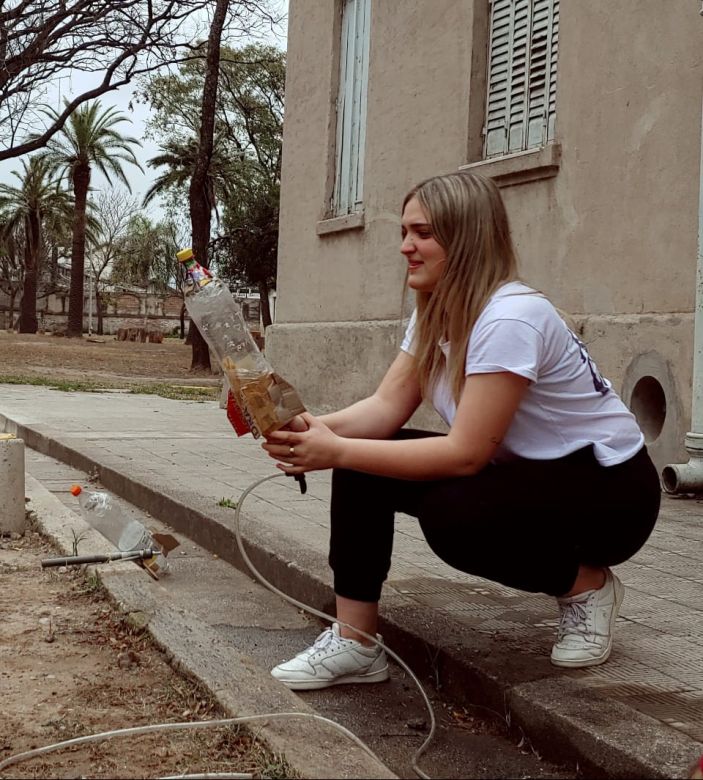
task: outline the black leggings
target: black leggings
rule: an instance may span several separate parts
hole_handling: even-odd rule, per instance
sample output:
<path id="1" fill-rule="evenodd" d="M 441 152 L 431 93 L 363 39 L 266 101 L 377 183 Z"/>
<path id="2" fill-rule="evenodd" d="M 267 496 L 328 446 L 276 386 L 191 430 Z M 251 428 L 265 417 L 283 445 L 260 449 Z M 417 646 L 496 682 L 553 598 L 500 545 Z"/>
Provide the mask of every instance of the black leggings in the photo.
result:
<path id="1" fill-rule="evenodd" d="M 627 462 L 605 468 L 598 463 L 590 446 L 556 460 L 517 460 L 502 464 L 490 464 L 474 476 L 428 481 L 412 481 L 335 469 L 332 482 L 330 559 L 336 595 L 365 602 L 378 602 L 391 562 L 395 511 L 399 511 L 418 518 L 427 543 L 440 558 L 456 569 L 526 591 L 562 595 L 572 588 L 580 565 L 611 566 L 631 558 L 647 540 L 657 519 L 661 497 L 658 474 L 644 447 Z M 434 434 L 404 429 L 394 438 L 423 438 Z"/>

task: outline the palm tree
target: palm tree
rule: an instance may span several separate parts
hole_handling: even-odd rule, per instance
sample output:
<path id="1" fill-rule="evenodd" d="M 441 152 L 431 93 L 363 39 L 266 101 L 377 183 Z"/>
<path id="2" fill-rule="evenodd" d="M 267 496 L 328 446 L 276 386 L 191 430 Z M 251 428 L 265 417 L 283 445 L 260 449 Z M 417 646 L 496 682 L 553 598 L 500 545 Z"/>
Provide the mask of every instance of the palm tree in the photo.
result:
<path id="1" fill-rule="evenodd" d="M 131 193 L 131 189 L 121 163 L 128 162 L 143 171 L 134 154 L 132 147 L 141 145 L 137 139 L 122 135 L 115 129 L 117 125 L 130 120 L 114 108 L 102 109 L 99 101 L 84 104 L 73 113 L 58 135 L 49 142 L 45 156 L 52 169 L 60 171 L 72 184 L 75 202 L 72 238 L 71 269 L 68 322 L 66 335 L 80 337 L 83 329 L 85 248 L 86 242 L 87 198 L 93 166 L 98 169 L 111 184 L 111 174 L 123 182 Z"/>
<path id="2" fill-rule="evenodd" d="M 156 196 L 161 195 L 170 190 L 182 190 L 186 199 L 189 186 L 197 160 L 198 148 L 198 140 L 192 137 L 185 140 L 169 140 L 160 147 L 162 153 L 146 161 L 150 168 L 166 167 L 166 170 L 155 178 L 152 185 L 144 196 L 143 205 L 148 205 Z M 207 200 L 216 211 L 217 200 L 232 194 L 235 185 L 234 180 L 238 173 L 237 168 L 226 153 L 220 150 L 226 148 L 221 138 L 217 138 L 210 162 L 206 181 Z"/>
<path id="3" fill-rule="evenodd" d="M 22 302 L 20 312 L 19 329 L 20 333 L 35 333 L 37 329 L 36 302 L 38 274 L 43 243 L 43 229 L 46 222 L 56 223 L 61 220 L 70 220 L 72 211 L 72 201 L 66 192 L 61 190 L 53 177 L 50 163 L 42 157 L 34 155 L 28 161 L 22 160 L 23 172 L 12 172 L 21 181 L 18 187 L 0 183 L 0 209 L 3 213 L 3 237 L 7 239 L 18 226 L 22 226 L 24 233 L 24 276 Z"/>

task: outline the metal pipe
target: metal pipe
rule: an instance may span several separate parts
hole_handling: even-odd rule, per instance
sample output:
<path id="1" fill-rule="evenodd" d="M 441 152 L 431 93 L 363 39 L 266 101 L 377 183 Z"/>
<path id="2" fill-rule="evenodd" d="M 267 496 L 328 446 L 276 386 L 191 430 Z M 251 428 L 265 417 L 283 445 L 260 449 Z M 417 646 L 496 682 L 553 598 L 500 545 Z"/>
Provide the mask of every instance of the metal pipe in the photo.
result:
<path id="1" fill-rule="evenodd" d="M 697 253 L 693 362 L 691 429 L 685 437 L 685 447 L 690 457 L 687 464 L 669 464 L 662 470 L 662 481 L 665 491 L 669 493 L 694 493 L 703 492 L 703 104 L 701 114 L 701 151 L 699 175 L 698 242 Z"/>
<path id="2" fill-rule="evenodd" d="M 115 561 L 134 561 L 147 559 L 156 556 L 162 552 L 159 550 L 148 549 L 138 550 L 122 551 L 104 554 L 94 554 L 86 555 L 66 556 L 41 560 L 41 564 L 42 568 L 53 567 L 63 567 L 71 565 L 80 565 L 94 563 L 105 563 Z"/>

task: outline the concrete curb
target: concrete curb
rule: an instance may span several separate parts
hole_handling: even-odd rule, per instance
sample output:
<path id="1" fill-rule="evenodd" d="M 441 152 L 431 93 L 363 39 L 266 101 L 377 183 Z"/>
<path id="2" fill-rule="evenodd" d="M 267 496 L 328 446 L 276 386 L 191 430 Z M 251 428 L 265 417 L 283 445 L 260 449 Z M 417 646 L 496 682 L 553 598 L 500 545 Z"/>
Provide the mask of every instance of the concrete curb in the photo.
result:
<path id="1" fill-rule="evenodd" d="M 522 659 L 510 648 L 497 648 L 491 638 L 481 634 L 459 635 L 449 621 L 420 609 L 397 597 L 385 601 L 381 630 L 391 647 L 402 647 L 403 658 L 420 677 L 430 676 L 454 703 L 490 707 L 526 737 L 539 752 L 552 760 L 577 764 L 589 773 L 614 778 L 668 778 L 680 776 L 683 756 L 693 758 L 702 751 L 700 743 L 624 705 L 599 699 L 592 689 L 567 676 L 556 679 L 546 658 L 542 664 L 533 658 Z M 198 544 L 246 571 L 226 522 L 228 518 L 189 490 L 166 496 L 157 486 L 120 472 L 101 460 L 101 454 L 91 452 L 90 446 L 69 446 L 29 426 L 19 424 L 0 414 L 6 430 L 23 438 L 27 446 L 90 473 L 95 471 L 105 487 L 193 539 Z M 243 533 L 252 562 L 269 581 L 291 596 L 328 613 L 334 600 L 324 559 L 301 548 L 292 548 L 289 539 L 284 546 L 274 534 L 262 532 L 254 514 L 242 511 L 247 521 Z"/>
<path id="2" fill-rule="evenodd" d="M 176 668 L 197 680 L 211 691 L 230 718 L 261 713 L 296 713 L 297 717 L 256 721 L 252 727 L 273 753 L 284 757 L 293 770 L 304 778 L 396 778 L 388 768 L 331 726 L 302 716 L 317 714 L 302 699 L 275 681 L 249 657 L 238 652 L 222 641 L 216 632 L 195 615 L 163 600 L 159 586 L 150 580 L 131 563 L 112 563 L 105 568 L 91 566 L 87 569 L 100 579 L 109 596 L 122 612 L 146 614 L 148 618 L 147 629 L 156 643 L 168 656 Z M 112 546 L 31 476 L 27 475 L 27 492 L 43 533 L 54 541 L 64 554 L 71 554 L 72 529 L 81 528 L 90 549 L 96 552 L 111 552 Z"/>
<path id="3" fill-rule="evenodd" d="M 626 778 L 681 777 L 681 755 L 696 755 L 695 742 L 677 731 L 663 727 L 660 723 L 618 702 L 609 702 L 606 709 L 598 694 L 573 680 L 558 680 L 546 680 L 516 686 L 509 691 L 508 700 L 510 710 L 520 723 L 530 723 L 529 737 L 538 744 L 544 744 L 546 740 L 555 740 L 571 751 L 572 755 L 587 757 L 610 777 Z"/>

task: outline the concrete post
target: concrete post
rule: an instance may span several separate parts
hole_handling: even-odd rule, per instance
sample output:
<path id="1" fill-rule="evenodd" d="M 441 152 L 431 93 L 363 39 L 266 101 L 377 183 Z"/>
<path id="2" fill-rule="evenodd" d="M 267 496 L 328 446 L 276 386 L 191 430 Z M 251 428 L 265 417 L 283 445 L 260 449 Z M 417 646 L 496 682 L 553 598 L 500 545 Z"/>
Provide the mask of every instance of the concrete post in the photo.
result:
<path id="1" fill-rule="evenodd" d="M 26 529 L 25 498 L 25 474 L 24 441 L 11 434 L 0 434 L 0 533 L 23 533 Z"/>

